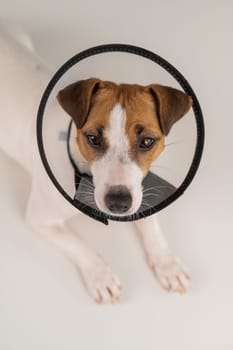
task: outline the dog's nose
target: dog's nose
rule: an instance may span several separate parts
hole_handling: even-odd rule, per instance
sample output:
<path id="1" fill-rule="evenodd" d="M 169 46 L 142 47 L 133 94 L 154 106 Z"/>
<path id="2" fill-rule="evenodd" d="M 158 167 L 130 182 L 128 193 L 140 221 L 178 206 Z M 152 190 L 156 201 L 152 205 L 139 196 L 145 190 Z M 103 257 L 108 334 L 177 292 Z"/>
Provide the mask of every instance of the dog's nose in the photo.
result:
<path id="1" fill-rule="evenodd" d="M 132 197 L 129 191 L 126 186 L 119 185 L 119 186 L 111 186 L 108 192 L 105 196 L 105 203 L 108 209 L 113 213 L 117 213 L 121 214 L 127 212 L 130 207 L 131 207 L 132 203 Z"/>

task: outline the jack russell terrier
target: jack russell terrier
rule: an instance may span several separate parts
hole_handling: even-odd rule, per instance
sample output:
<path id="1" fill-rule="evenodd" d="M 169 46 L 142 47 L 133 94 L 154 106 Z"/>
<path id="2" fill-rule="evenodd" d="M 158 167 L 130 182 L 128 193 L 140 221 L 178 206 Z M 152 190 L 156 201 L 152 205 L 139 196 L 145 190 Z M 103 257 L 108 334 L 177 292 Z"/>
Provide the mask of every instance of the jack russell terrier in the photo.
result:
<path id="1" fill-rule="evenodd" d="M 63 109 L 70 115 L 74 122 L 72 131 L 71 154 L 79 170 L 93 176 L 95 202 L 100 210 L 111 215 L 129 215 L 135 213 L 141 205 L 143 191 L 142 180 L 148 172 L 151 164 L 164 149 L 164 141 L 174 123 L 187 113 L 192 103 L 191 98 L 182 92 L 170 87 L 154 84 L 147 86 L 119 84 L 92 78 L 76 82 L 66 87 L 58 93 L 57 99 Z M 26 213 L 26 219 L 32 229 L 38 232 L 57 245 L 72 261 L 80 270 L 89 293 L 97 303 L 115 302 L 119 299 L 122 287 L 120 281 L 103 259 L 66 226 L 66 221 L 78 212 L 58 192 L 47 175 L 40 159 L 36 139 L 36 113 L 41 96 L 50 78 L 49 72 L 40 63 L 29 38 L 24 33 L 18 34 L 17 41 L 7 34 L 0 34 L 1 87 L 0 88 L 1 104 L 0 147 L 31 174 L 32 182 Z M 164 238 L 154 215 L 134 222 L 140 234 L 149 265 L 160 283 L 166 290 L 182 293 L 186 291 L 189 283 L 189 276 L 185 267 L 171 252 Z"/>

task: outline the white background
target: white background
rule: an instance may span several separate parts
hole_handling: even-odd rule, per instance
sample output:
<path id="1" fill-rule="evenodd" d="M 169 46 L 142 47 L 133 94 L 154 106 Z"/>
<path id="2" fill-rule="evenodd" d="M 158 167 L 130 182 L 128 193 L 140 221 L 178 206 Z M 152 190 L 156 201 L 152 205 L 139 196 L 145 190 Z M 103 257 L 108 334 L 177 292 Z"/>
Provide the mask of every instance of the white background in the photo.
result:
<path id="1" fill-rule="evenodd" d="M 202 164 L 194 181 L 183 197 L 159 214 L 162 226 L 171 246 L 189 267 L 192 277 L 191 288 L 186 296 L 166 294 L 159 286 L 145 264 L 143 255 L 132 227 L 128 224 L 111 223 L 108 228 L 83 216 L 79 220 L 82 235 L 108 260 L 123 282 L 124 290 L 120 304 L 112 306 L 96 306 L 85 292 L 77 271 L 55 248 L 25 227 L 23 217 L 30 179 L 11 161 L 0 153 L 0 349 L 5 350 L 99 349 L 104 350 L 126 349 L 197 350 L 233 349 L 233 241 L 232 218 L 233 172 L 232 160 L 233 136 L 232 96 L 233 28 L 233 1 L 135 1 L 86 0 L 82 1 L 0 1 L 0 13 L 2 18 L 23 25 L 33 38 L 40 54 L 54 70 L 74 53 L 94 45 L 111 42 L 131 43 L 153 50 L 173 63 L 189 80 L 197 93 L 202 105 L 206 126 L 206 143 Z"/>

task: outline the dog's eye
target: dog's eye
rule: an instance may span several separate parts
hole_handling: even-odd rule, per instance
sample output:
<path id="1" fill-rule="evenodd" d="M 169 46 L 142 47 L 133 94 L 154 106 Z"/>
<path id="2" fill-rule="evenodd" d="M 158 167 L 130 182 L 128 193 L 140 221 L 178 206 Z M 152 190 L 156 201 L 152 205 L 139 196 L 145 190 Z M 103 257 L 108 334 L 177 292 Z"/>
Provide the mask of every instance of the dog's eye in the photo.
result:
<path id="1" fill-rule="evenodd" d="M 98 136 L 94 135 L 86 135 L 87 140 L 90 145 L 95 148 L 97 148 L 101 146 L 101 137 L 99 134 Z"/>
<path id="2" fill-rule="evenodd" d="M 146 137 L 141 140 L 140 139 L 139 148 L 141 150 L 145 150 L 143 151 L 149 150 L 153 147 L 156 142 L 156 138 L 150 137 Z"/>

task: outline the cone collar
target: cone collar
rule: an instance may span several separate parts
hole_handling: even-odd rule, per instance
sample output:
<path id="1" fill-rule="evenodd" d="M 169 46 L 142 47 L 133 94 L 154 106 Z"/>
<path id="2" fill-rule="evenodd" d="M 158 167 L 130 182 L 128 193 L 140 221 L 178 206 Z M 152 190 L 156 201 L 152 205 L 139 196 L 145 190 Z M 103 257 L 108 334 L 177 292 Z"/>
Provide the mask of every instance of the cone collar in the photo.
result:
<path id="1" fill-rule="evenodd" d="M 131 45 L 119 44 L 108 44 L 91 48 L 75 55 L 60 67 L 48 84 L 42 97 L 37 114 L 37 138 L 40 156 L 46 171 L 54 185 L 69 203 L 84 213 L 97 220 L 107 224 L 108 219 L 118 221 L 131 221 L 147 217 L 165 208 L 183 194 L 192 181 L 198 169 L 203 151 L 204 139 L 204 125 L 202 111 L 198 100 L 191 86 L 180 72 L 166 60 L 154 53 L 145 49 Z M 166 174 L 157 169 L 150 171 L 143 182 L 144 188 L 151 188 L 151 197 L 147 198 L 147 207 L 142 205 L 137 213 L 129 216 L 110 216 L 100 211 L 95 205 L 90 206 L 82 195 L 86 181 L 92 181 L 91 177 L 80 173 L 73 159 L 69 149 L 69 141 L 72 122 L 68 122 L 64 115 L 58 116 L 61 111 L 54 112 L 56 102 L 55 96 L 59 88 L 67 86 L 71 81 L 82 79 L 85 68 L 87 78 L 96 74 L 89 71 L 95 67 L 92 60 L 98 58 L 96 68 L 97 75 L 108 66 L 103 63 L 103 57 L 112 60 L 113 66 L 120 64 L 122 68 L 116 73 L 119 77 L 119 71 L 125 76 L 132 66 L 127 57 L 132 55 L 144 59 L 139 63 L 135 60 L 134 75 L 138 64 L 140 67 L 140 71 L 143 75 L 142 67 L 147 64 L 144 75 L 151 76 L 154 67 L 158 68 L 168 75 L 165 79 L 172 79 L 187 94 L 193 98 L 192 112 L 186 125 L 182 126 L 185 131 L 187 145 L 184 141 L 182 147 L 177 146 L 177 152 L 173 152 L 170 157 L 164 159 L 169 167 L 171 163 L 175 165 L 173 173 L 174 174 L 184 172 L 177 177 L 172 174 L 172 170 Z M 122 69 L 125 59 L 128 67 Z M 58 117 L 55 123 L 53 119 L 55 113 Z M 120 56 L 114 60 L 112 54 Z M 89 66 L 85 62 L 92 58 Z M 177 130 L 180 138 L 182 131 Z M 176 140 L 174 133 L 171 141 Z M 64 165 L 67 171 L 64 175 Z M 187 149 L 191 150 L 187 155 Z M 174 162 L 174 156 L 178 158 Z M 148 62 L 153 64 L 148 66 Z M 59 158 L 57 153 L 59 148 Z M 129 72 L 129 81 L 131 77 Z"/>

